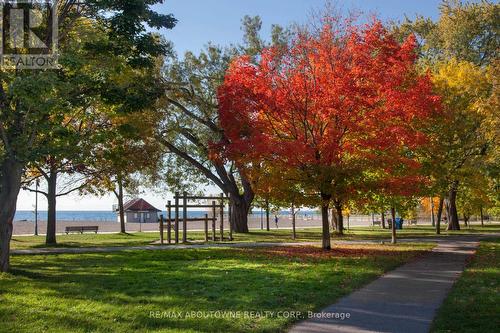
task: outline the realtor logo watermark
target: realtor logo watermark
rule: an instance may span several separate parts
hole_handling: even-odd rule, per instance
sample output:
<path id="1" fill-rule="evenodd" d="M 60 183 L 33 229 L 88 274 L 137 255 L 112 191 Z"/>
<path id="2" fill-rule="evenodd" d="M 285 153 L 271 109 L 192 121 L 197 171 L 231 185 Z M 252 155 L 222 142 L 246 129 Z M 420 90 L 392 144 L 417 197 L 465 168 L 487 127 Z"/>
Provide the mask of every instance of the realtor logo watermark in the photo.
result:
<path id="1" fill-rule="evenodd" d="M 0 68 L 23 69 L 44 69 L 57 67 L 58 27 L 57 0 L 27 0 L 5 1 L 0 0 L 0 15 L 1 19 L 0 26 L 1 37 L 0 50 Z"/>

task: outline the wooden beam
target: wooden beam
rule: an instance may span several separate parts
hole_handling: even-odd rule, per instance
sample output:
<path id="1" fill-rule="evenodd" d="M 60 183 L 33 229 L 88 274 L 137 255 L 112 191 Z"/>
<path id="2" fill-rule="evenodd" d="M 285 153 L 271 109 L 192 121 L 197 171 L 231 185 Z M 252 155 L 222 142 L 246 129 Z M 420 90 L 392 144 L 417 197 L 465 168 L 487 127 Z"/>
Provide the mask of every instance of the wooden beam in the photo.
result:
<path id="1" fill-rule="evenodd" d="M 182 238 L 184 244 L 185 243 L 187 242 L 187 192 L 184 192 L 183 195 L 183 234 Z"/>
<path id="2" fill-rule="evenodd" d="M 174 225 L 175 231 L 175 243 L 178 244 L 179 242 L 179 199 L 178 192 L 176 192 L 175 195 L 175 220 Z"/>
<path id="3" fill-rule="evenodd" d="M 168 244 L 171 244 L 171 229 L 172 225 L 171 214 L 171 201 L 168 201 L 167 206 L 168 219 L 167 224 L 167 240 Z"/>

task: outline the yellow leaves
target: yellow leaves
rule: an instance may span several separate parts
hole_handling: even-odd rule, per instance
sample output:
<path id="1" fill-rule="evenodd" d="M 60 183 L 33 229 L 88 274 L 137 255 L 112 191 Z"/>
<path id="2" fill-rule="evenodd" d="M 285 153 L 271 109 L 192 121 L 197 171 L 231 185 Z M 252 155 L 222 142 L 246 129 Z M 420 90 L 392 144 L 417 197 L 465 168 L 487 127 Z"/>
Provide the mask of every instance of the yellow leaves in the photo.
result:
<path id="1" fill-rule="evenodd" d="M 433 76 L 433 82 L 436 88 L 442 91 L 447 91 L 454 90 L 457 92 L 466 93 L 473 96 L 479 97 L 483 96 L 488 92 L 491 85 L 489 78 L 485 69 L 479 67 L 469 62 L 452 59 L 451 61 L 439 64 L 436 72 Z"/>
<path id="2" fill-rule="evenodd" d="M 470 62 L 451 59 L 450 61 L 439 63 L 432 76 L 433 83 L 435 88 L 442 98 L 443 104 L 448 111 L 454 114 L 471 115 L 476 115 L 484 117 L 485 113 L 491 112 L 492 108 L 492 101 L 491 96 L 494 77 L 490 74 L 491 70 L 487 66 L 486 68 L 478 66 Z"/>
<path id="3" fill-rule="evenodd" d="M 39 170 L 35 168 L 28 168 L 26 171 L 26 178 L 37 178 L 41 176 L 41 174 Z"/>
<path id="4" fill-rule="evenodd" d="M 420 202 L 422 208 L 425 213 L 430 213 L 433 208 L 435 213 L 439 204 L 439 198 L 437 197 L 429 198 L 425 197 L 427 198 L 422 198 Z"/>

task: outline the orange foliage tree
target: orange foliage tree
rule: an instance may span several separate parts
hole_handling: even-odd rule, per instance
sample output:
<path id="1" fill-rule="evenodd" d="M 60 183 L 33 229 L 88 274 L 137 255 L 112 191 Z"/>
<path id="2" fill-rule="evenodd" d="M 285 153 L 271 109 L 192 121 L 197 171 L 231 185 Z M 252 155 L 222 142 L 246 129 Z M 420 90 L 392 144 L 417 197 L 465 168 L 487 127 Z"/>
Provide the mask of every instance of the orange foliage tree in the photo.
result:
<path id="1" fill-rule="evenodd" d="M 263 51 L 256 63 L 246 56 L 233 60 L 219 91 L 219 104 L 220 122 L 228 140 L 215 145 L 221 156 L 235 160 L 243 167 L 249 169 L 264 162 L 284 171 L 294 170 L 296 184 L 306 193 L 313 194 L 322 211 L 323 249 L 330 249 L 328 210 L 331 203 L 340 209 L 349 197 L 370 173 L 389 169 L 394 165 L 411 164 L 415 162 L 401 150 L 412 150 L 426 143 L 426 136 L 414 126 L 420 120 L 430 116 L 438 108 L 439 98 L 432 94 L 432 85 L 428 76 L 418 74 L 415 68 L 415 37 L 410 37 L 400 45 L 378 20 L 362 26 L 350 26 L 340 29 L 327 18 L 319 33 L 300 32 L 293 39 L 288 48 L 270 48 Z"/>

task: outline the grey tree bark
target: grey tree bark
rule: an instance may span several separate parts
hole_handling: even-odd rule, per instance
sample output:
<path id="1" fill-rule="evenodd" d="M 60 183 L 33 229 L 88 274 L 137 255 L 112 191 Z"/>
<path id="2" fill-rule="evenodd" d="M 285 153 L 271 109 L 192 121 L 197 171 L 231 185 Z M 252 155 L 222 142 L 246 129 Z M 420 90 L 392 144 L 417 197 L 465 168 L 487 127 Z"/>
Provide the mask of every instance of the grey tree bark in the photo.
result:
<path id="1" fill-rule="evenodd" d="M 322 215 L 322 248 L 325 250 L 330 250 L 331 248 L 330 236 L 329 223 L 329 206 L 331 198 L 331 195 L 321 193 L 322 203 L 321 211 Z"/>
<path id="2" fill-rule="evenodd" d="M 391 229 L 391 242 L 392 244 L 396 244 L 397 240 L 396 235 L 396 215 L 395 208 L 393 207 L 391 207 L 391 214 L 392 218 Z"/>
<path id="3" fill-rule="evenodd" d="M 458 182 L 455 181 L 451 186 L 448 195 L 448 217 L 449 217 L 447 230 L 460 230 L 460 228 L 457 208 L 456 206 L 456 202 L 457 192 Z"/>
<path id="4" fill-rule="evenodd" d="M 23 172 L 23 165 L 13 158 L 7 157 L 1 162 L 0 168 L 1 176 L 0 185 L 0 272 L 8 272 L 10 265 L 10 245 L 13 229 L 13 221 L 16 210 L 17 199 L 21 186 L 21 179 Z"/>
<path id="5" fill-rule="evenodd" d="M 441 230 L 441 221 L 443 209 L 444 202 L 444 198 L 441 196 L 439 200 L 437 215 L 436 226 L 436 234 L 440 234 Z"/>
<path id="6" fill-rule="evenodd" d="M 337 235 L 343 235 L 344 226 L 343 223 L 342 203 L 340 200 L 335 200 L 334 204 L 336 213 L 337 223 L 337 229 L 336 231 Z"/>
<path id="7" fill-rule="evenodd" d="M 57 243 L 56 236 L 56 218 L 57 186 L 57 173 L 52 170 L 48 173 L 47 184 L 47 200 L 48 206 L 47 219 L 46 242 L 47 245 L 53 245 Z"/>

